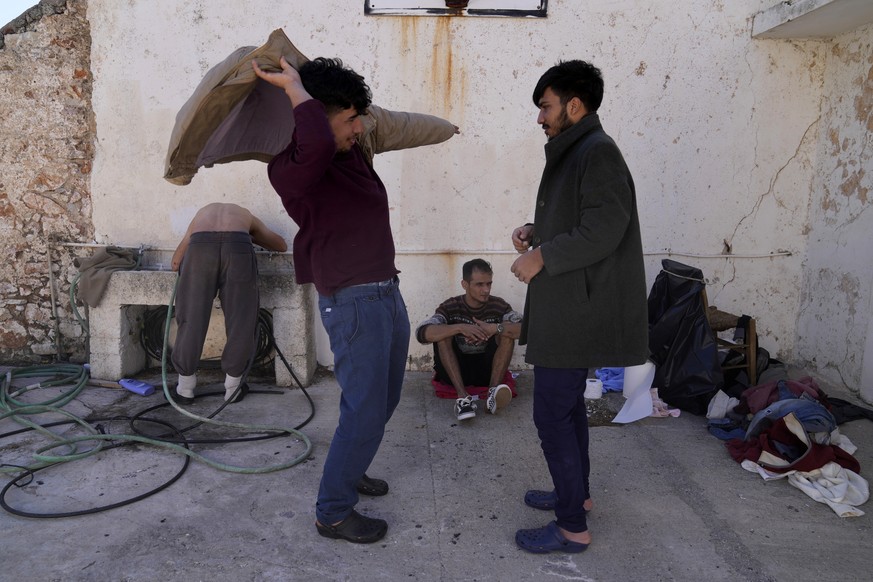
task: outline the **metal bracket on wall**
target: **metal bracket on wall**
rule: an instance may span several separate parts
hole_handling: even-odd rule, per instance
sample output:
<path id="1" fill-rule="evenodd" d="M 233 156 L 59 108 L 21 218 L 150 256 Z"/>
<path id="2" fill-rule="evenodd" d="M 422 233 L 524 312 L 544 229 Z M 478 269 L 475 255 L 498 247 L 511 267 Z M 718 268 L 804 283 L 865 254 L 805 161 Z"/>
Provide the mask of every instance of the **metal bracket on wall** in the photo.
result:
<path id="1" fill-rule="evenodd" d="M 469 16 L 543 18 L 547 17 L 547 6 L 548 0 L 469 0 L 465 1 L 453 0 L 365 0 L 364 7 L 364 15 L 379 16 Z"/>

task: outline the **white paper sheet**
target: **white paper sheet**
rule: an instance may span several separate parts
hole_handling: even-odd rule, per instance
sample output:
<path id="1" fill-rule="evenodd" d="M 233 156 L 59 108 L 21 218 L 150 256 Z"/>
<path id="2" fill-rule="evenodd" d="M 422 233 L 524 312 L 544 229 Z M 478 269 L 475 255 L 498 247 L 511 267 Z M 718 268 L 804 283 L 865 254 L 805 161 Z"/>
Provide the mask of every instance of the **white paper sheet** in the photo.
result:
<path id="1" fill-rule="evenodd" d="M 655 364 L 648 360 L 645 364 L 625 368 L 624 372 L 623 395 L 627 399 L 623 407 L 612 421 L 614 423 L 630 423 L 652 415 L 653 405 L 652 395 L 650 391 L 655 373 Z"/>

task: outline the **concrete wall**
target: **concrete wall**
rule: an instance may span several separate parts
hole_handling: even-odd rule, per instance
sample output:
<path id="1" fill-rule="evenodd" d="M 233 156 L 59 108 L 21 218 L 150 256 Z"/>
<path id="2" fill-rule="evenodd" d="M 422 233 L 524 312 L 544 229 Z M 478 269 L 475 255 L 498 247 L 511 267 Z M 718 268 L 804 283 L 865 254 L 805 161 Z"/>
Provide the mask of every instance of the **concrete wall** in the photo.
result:
<path id="1" fill-rule="evenodd" d="M 809 225 L 808 250 L 802 283 L 802 303 L 798 318 L 796 359 L 810 368 L 815 369 L 830 381 L 860 391 L 867 401 L 873 401 L 873 257 L 871 249 L 873 226 L 873 174 L 870 170 L 873 159 L 873 27 L 869 25 L 834 39 L 823 56 L 825 73 L 812 196 L 810 202 L 811 216 Z"/>
<path id="2" fill-rule="evenodd" d="M 496 263 L 495 292 L 521 308 L 525 288 L 508 274 L 511 228 L 528 220 L 543 161 L 543 139 L 530 93 L 541 72 L 561 58 L 588 58 L 604 70 L 607 94 L 601 113 L 606 128 L 622 147 L 637 181 L 650 281 L 656 276 L 667 250 L 703 257 L 675 257 L 701 267 L 711 280 L 710 301 L 723 309 L 757 315 L 763 343 L 772 353 L 791 357 L 800 285 L 825 61 L 821 44 L 750 40 L 751 16 L 767 2 L 691 3 L 591 1 L 551 3 L 547 19 L 364 17 L 363 3 L 262 1 L 257 11 L 237 2 L 195 3 L 166 0 L 129 3 L 123 8 L 108 0 L 91 0 L 88 13 L 92 26 L 98 144 L 93 180 L 95 233 L 98 241 L 166 247 L 178 240 L 193 210 L 208 200 L 227 200 L 245 204 L 289 236 L 295 231 L 266 180 L 264 165 L 254 162 L 203 169 L 189 186 L 175 187 L 160 178 L 174 116 L 206 71 L 238 46 L 262 44 L 271 29 L 281 27 L 307 56 L 340 56 L 370 81 L 376 102 L 387 107 L 438 114 L 460 126 L 463 134 L 440 146 L 384 155 L 375 164 L 388 187 L 405 292 L 413 322 L 425 318 L 444 295 L 459 292 L 459 264 L 477 254 Z M 429 349 L 413 345 L 411 354 L 416 366 L 428 366 Z M 746 258 L 785 250 L 790 257 Z M 330 360 L 325 341 L 321 342 L 321 360 Z M 118 216 L 137 216 L 134 224 Z"/>
<path id="3" fill-rule="evenodd" d="M 583 58 L 603 68 L 607 92 L 600 112 L 605 126 L 623 150 L 637 182 L 649 283 L 655 280 L 662 258 L 670 257 L 702 268 L 709 281 L 709 301 L 722 309 L 756 316 L 761 344 L 776 357 L 836 376 L 839 369 L 848 388 L 857 390 L 861 381 L 864 349 L 870 335 L 870 266 L 862 253 L 868 178 L 862 170 L 870 155 L 859 118 L 870 113 L 870 27 L 832 40 L 752 40 L 752 16 L 773 5 L 773 0 L 691 1 L 600 0 L 550 3 L 548 19 L 363 16 L 363 2 L 262 0 L 257 3 L 89 0 L 97 148 L 92 178 L 94 239 L 100 243 L 173 248 L 197 207 L 218 199 L 247 205 L 273 228 L 291 237 L 296 230 L 267 181 L 264 165 L 253 161 L 203 169 L 188 186 L 176 187 L 160 178 L 175 114 L 207 70 L 239 46 L 261 44 L 274 28 L 282 28 L 306 56 L 339 56 L 368 79 L 376 102 L 385 107 L 438 114 L 460 126 L 463 133 L 442 145 L 379 156 L 374 164 L 388 187 L 403 288 L 413 325 L 427 316 L 444 296 L 460 292 L 460 263 L 481 255 L 496 266 L 494 292 L 521 309 L 525 290 L 507 271 L 513 257 L 508 232 L 532 217 L 532 203 L 543 164 L 543 137 L 530 96 L 538 75 L 561 58 Z M 412 344 L 410 368 L 425 369 L 430 365 L 430 348 Z M 318 359 L 330 364 L 330 353 L 321 335 Z"/>

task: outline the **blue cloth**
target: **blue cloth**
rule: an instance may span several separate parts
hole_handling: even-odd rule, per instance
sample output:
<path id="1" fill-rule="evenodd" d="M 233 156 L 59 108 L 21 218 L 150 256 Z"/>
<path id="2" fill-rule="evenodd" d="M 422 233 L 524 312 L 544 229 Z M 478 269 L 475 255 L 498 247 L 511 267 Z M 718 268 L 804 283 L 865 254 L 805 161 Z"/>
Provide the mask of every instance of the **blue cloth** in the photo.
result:
<path id="1" fill-rule="evenodd" d="M 589 475 L 590 471 L 588 419 L 584 396 L 588 372 L 587 368 L 548 368 L 534 365 L 534 391 L 533 418 L 541 441 L 541 445 L 555 488 L 557 499 L 555 510 L 556 521 L 559 526 L 570 532 L 583 532 L 588 529 L 583 504 L 589 496 Z"/>
<path id="2" fill-rule="evenodd" d="M 738 421 L 727 418 L 721 419 L 710 419 L 708 425 L 708 431 L 714 436 L 725 441 L 735 439 L 744 439 L 746 431 Z"/>
<path id="3" fill-rule="evenodd" d="M 754 439 L 774 422 L 790 413 L 794 414 L 807 433 L 831 433 L 837 426 L 835 418 L 822 404 L 805 393 L 797 396 L 789 390 L 784 380 L 780 380 L 777 384 L 779 399 L 756 413 L 750 422 L 745 435 L 746 440 Z"/>
<path id="4" fill-rule="evenodd" d="M 316 517 L 321 524 L 334 524 L 348 517 L 358 500 L 356 486 L 375 456 L 384 434 L 385 426 L 399 402 L 403 380 L 410 337 L 410 326 L 407 312 L 396 277 L 390 281 L 346 287 L 331 295 L 319 295 L 319 310 L 334 356 L 335 376 L 342 391 L 339 421 L 326 458 L 316 506 Z"/>
<path id="5" fill-rule="evenodd" d="M 619 368 L 600 368 L 595 371 L 595 376 L 602 381 L 604 390 L 609 391 L 623 391 L 624 375 L 624 367 Z"/>

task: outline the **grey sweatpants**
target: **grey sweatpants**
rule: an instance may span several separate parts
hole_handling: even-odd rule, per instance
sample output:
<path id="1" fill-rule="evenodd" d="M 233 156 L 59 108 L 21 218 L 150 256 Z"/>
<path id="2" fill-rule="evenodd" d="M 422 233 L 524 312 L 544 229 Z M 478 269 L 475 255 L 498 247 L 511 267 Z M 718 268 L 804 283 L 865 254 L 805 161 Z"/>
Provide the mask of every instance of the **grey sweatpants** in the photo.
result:
<path id="1" fill-rule="evenodd" d="M 208 329 L 214 297 L 218 296 L 224 313 L 227 341 L 222 353 L 221 368 L 226 374 L 237 377 L 242 376 L 256 347 L 257 320 L 259 305 L 257 264 L 250 234 L 242 232 L 202 232 L 193 234 L 181 265 L 175 301 L 175 315 L 178 326 L 177 335 L 170 360 L 180 375 L 191 375 L 196 373 Z"/>

